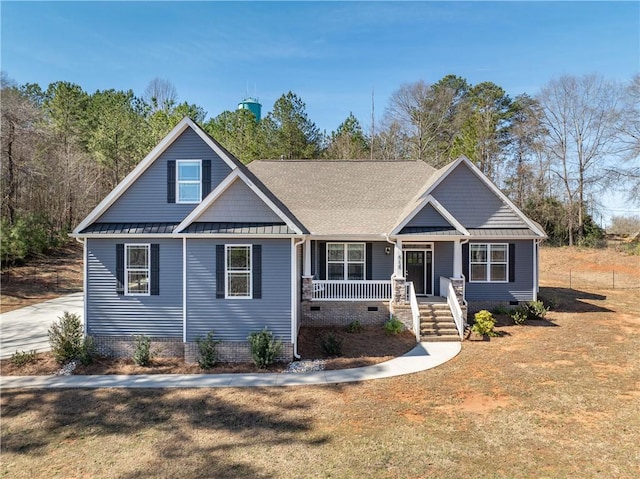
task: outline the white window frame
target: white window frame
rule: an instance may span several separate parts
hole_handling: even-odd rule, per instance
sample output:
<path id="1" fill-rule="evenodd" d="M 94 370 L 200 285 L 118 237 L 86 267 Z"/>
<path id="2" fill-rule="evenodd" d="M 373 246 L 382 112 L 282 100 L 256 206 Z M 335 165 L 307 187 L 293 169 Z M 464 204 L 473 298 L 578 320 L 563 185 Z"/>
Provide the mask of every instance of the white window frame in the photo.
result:
<path id="1" fill-rule="evenodd" d="M 201 202 L 202 196 L 202 178 L 203 174 L 202 169 L 202 160 L 196 159 L 184 159 L 180 160 L 176 160 L 176 204 L 197 204 Z M 199 167 L 199 180 L 180 180 L 180 164 L 184 163 L 198 163 Z M 181 200 L 180 195 L 180 184 L 189 185 L 197 184 L 199 188 L 199 193 L 197 201 L 191 201 Z"/>
<path id="2" fill-rule="evenodd" d="M 151 296 L 151 244 L 131 243 L 125 244 L 124 259 L 124 296 Z M 134 267 L 134 268 L 129 267 L 129 257 L 128 250 L 133 247 L 145 247 L 147 251 L 147 268 Z M 129 272 L 134 272 L 138 273 L 142 272 L 146 272 L 147 276 L 147 293 L 131 292 L 129 290 Z"/>
<path id="3" fill-rule="evenodd" d="M 329 264 L 343 264 L 343 275 L 342 280 L 332 280 L 335 281 L 360 281 L 365 280 L 367 276 L 366 267 L 366 243 L 362 242 L 327 242 L 325 248 L 326 261 L 325 268 L 327 281 L 329 278 Z M 361 245 L 363 248 L 363 261 L 349 261 L 348 256 L 348 245 Z M 352 280 L 348 279 L 348 268 L 349 264 L 362 264 L 363 276 L 361 280 Z M 329 260 L 329 245 L 343 245 L 343 252 L 344 256 L 342 261 Z"/>
<path id="4" fill-rule="evenodd" d="M 225 244 L 225 299 L 253 299 L 253 245 L 249 244 Z M 229 270 L 228 263 L 229 250 L 233 248 L 240 248 L 240 247 L 248 249 L 249 255 L 249 267 L 247 271 L 246 269 L 240 270 Z M 248 295 L 238 296 L 240 295 L 229 295 L 229 287 L 230 283 L 229 278 L 235 274 L 240 275 L 240 274 L 244 275 L 248 272 L 249 274 L 249 282 Z"/>
<path id="5" fill-rule="evenodd" d="M 508 243 L 470 243 L 469 248 L 469 282 L 476 283 L 509 283 L 509 247 Z M 486 247 L 487 255 L 486 261 L 482 262 L 478 261 L 472 261 L 473 257 L 472 250 L 473 246 L 482 246 Z M 481 280 L 475 280 L 471 278 L 473 277 L 472 270 L 472 265 L 482 264 L 486 265 L 486 272 L 485 279 Z M 505 279 L 495 280 L 491 278 L 491 265 L 505 265 Z M 504 247 L 505 253 L 505 261 L 492 261 L 491 256 L 491 251 L 494 246 Z"/>

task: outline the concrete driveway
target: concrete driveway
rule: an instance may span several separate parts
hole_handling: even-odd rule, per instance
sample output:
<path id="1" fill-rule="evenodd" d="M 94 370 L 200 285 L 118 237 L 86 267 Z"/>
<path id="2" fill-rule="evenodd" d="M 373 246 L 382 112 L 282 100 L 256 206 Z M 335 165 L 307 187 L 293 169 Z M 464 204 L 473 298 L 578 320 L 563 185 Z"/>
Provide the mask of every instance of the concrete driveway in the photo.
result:
<path id="1" fill-rule="evenodd" d="M 48 339 L 48 329 L 53 322 L 66 311 L 78 314 L 83 318 L 83 293 L 80 292 L 47 301 L 6 313 L 0 315 L 0 359 L 8 358 L 17 351 L 29 351 L 33 349 L 39 352 L 50 350 Z"/>

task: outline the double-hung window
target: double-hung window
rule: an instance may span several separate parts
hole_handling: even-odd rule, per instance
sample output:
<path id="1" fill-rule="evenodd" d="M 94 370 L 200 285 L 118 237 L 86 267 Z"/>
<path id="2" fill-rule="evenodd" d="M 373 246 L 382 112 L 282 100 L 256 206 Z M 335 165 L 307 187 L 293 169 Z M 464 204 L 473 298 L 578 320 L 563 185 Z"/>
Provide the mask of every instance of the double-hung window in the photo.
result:
<path id="1" fill-rule="evenodd" d="M 198 203 L 201 201 L 202 189 L 202 162 L 199 160 L 178 160 L 176 163 L 176 193 L 177 203 Z"/>
<path id="2" fill-rule="evenodd" d="M 475 282 L 508 282 L 508 244 L 470 244 L 470 281 Z"/>
<path id="3" fill-rule="evenodd" d="M 327 256 L 327 280 L 365 280 L 365 243 L 327 243 Z"/>
<path id="4" fill-rule="evenodd" d="M 225 266 L 226 298 L 252 298 L 252 246 L 248 245 L 226 245 L 225 250 Z"/>
<path id="5" fill-rule="evenodd" d="M 124 273 L 125 279 L 125 295 L 133 296 L 138 295 L 145 296 L 150 294 L 150 244 L 125 244 L 125 269 Z"/>

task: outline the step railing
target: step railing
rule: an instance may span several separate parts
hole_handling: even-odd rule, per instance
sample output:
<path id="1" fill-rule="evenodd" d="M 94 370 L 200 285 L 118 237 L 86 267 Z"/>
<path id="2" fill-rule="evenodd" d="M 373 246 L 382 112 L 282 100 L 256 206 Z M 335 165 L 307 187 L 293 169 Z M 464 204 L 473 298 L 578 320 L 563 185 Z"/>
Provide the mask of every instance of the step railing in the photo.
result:
<path id="1" fill-rule="evenodd" d="M 421 332 L 420 315 L 419 306 L 415 292 L 414 286 L 412 282 L 406 282 L 406 294 L 410 304 L 412 316 L 413 327 L 415 334 L 417 343 L 421 341 Z"/>
<path id="2" fill-rule="evenodd" d="M 446 296 L 448 306 L 452 314 L 460 339 L 463 340 L 464 336 L 464 324 L 463 313 L 458 300 L 455 290 L 451 281 L 445 277 L 440 277 L 440 294 Z"/>
<path id="3" fill-rule="evenodd" d="M 313 280 L 313 293 L 312 300 L 317 301 L 345 300 L 354 301 L 389 301 L 392 297 L 392 284 L 390 280 L 357 280 L 349 281 L 327 280 Z"/>

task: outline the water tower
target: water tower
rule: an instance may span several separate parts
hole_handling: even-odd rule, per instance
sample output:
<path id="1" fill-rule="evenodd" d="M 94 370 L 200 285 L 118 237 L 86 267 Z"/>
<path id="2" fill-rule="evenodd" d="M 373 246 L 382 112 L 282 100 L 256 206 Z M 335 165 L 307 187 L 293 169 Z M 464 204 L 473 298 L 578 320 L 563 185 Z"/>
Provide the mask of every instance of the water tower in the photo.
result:
<path id="1" fill-rule="evenodd" d="M 238 105 L 238 109 L 247 109 L 251 111 L 254 115 L 256 117 L 256 121 L 260 121 L 261 117 L 261 105 L 257 99 L 251 97 L 247 97 L 241 101 Z"/>

